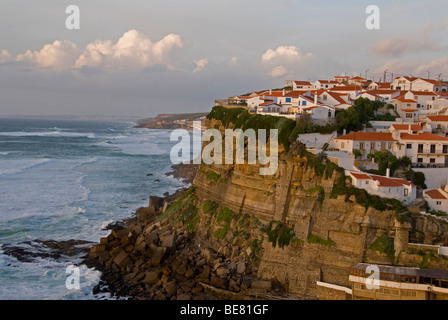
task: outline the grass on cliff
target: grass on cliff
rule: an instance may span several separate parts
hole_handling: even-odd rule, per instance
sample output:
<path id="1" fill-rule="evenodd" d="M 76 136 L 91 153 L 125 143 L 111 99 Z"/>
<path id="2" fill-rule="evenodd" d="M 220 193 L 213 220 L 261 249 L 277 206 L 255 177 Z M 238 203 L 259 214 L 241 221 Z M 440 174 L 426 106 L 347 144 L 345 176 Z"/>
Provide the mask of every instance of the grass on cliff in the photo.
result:
<path id="1" fill-rule="evenodd" d="M 277 245 L 281 248 L 288 246 L 292 242 L 300 242 L 301 240 L 297 238 L 294 231 L 294 227 L 291 227 L 281 222 L 277 221 L 271 221 L 268 225 L 260 229 L 264 232 L 268 235 L 268 240 L 275 249 Z M 273 228 L 274 223 L 277 225 Z"/>
<path id="2" fill-rule="evenodd" d="M 230 229 L 232 217 L 233 217 L 234 213 L 233 211 L 227 208 L 222 208 L 219 213 L 216 219 L 216 222 L 222 227 L 220 228 L 214 232 L 214 237 L 218 239 L 223 239 L 226 235 L 227 233 Z"/>
<path id="3" fill-rule="evenodd" d="M 310 243 L 314 243 L 319 244 L 325 246 L 334 246 L 335 244 L 335 243 L 331 238 L 325 239 L 322 238 L 316 235 L 310 234 L 307 239 L 308 242 Z"/>
<path id="4" fill-rule="evenodd" d="M 394 240 L 385 233 L 383 235 L 379 237 L 370 245 L 369 249 L 373 251 L 376 251 L 382 254 L 386 254 L 388 258 L 391 262 L 393 264 L 395 257 Z"/>
<path id="5" fill-rule="evenodd" d="M 266 129 L 267 138 L 268 138 L 270 129 L 278 129 L 278 137 L 279 143 L 283 145 L 286 151 L 288 150 L 291 142 L 297 140 L 298 133 L 293 129 L 297 126 L 294 120 L 283 117 L 255 114 L 250 114 L 245 108 L 227 108 L 220 106 L 215 106 L 207 116 L 207 119 L 211 119 L 220 120 L 225 127 L 230 127 L 232 124 L 234 129 L 238 128 L 243 130 L 254 129 L 257 134 L 259 129 Z"/>

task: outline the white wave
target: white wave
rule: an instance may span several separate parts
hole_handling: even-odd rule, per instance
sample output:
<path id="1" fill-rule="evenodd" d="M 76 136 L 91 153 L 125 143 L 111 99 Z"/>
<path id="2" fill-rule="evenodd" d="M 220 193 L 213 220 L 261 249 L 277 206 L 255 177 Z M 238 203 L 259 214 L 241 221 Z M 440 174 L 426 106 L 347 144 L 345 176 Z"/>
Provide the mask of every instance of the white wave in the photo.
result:
<path id="1" fill-rule="evenodd" d="M 26 164 L 22 165 L 19 167 L 7 169 L 0 169 L 0 176 L 14 174 L 20 173 L 24 171 L 46 163 L 51 161 L 51 159 L 43 158 L 44 159 L 31 160 L 30 162 L 26 162 Z"/>
<path id="2" fill-rule="evenodd" d="M 53 136 L 62 137 L 79 137 L 96 138 L 95 133 L 70 132 L 65 131 L 63 132 L 59 130 L 58 130 L 57 131 L 53 131 L 31 132 L 26 132 L 22 131 L 12 132 L 0 132 L 0 136 L 22 137 L 55 137 Z"/>
<path id="3" fill-rule="evenodd" d="M 0 155 L 6 155 L 10 154 L 10 152 L 0 152 Z"/>

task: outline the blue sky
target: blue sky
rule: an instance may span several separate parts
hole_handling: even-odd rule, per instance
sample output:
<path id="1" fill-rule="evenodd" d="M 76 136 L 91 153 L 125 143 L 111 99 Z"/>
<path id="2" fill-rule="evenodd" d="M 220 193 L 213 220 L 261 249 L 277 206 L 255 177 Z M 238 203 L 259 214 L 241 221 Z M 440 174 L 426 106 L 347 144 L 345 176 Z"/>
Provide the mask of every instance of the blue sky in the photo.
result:
<path id="1" fill-rule="evenodd" d="M 448 29 L 447 4 L 444 0 L 422 1 L 293 1 L 247 0 L 243 1 L 177 0 L 153 1 L 133 0 L 127 1 L 3 0 L 0 4 L 0 115 L 25 115 L 92 114 L 153 116 L 159 113 L 176 113 L 210 110 L 215 99 L 267 88 L 281 87 L 286 79 L 307 80 L 326 79 L 345 72 L 350 75 L 360 74 L 377 80 L 387 68 L 388 76 L 406 74 L 435 77 L 441 73 L 443 79 L 448 79 L 447 33 Z M 380 8 L 380 30 L 369 30 L 365 27 L 366 7 L 373 4 Z M 73 3 L 80 8 L 80 30 L 67 30 L 65 8 Z"/>

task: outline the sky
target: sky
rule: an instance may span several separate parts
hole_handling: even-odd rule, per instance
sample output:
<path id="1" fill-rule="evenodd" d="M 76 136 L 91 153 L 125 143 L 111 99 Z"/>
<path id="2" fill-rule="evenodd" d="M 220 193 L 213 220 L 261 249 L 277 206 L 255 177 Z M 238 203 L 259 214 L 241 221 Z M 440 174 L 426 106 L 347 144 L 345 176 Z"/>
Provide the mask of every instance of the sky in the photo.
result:
<path id="1" fill-rule="evenodd" d="M 385 70 L 387 80 L 400 75 L 410 75 L 448 80 L 448 3 L 444 0 L 412 1 L 316 0 L 312 1 L 290 0 L 129 0 L 125 1 L 111 0 L 1 0 L 0 5 L 0 116 L 21 115 L 95 115 L 152 117 L 160 113 L 206 112 L 212 108 L 215 100 L 259 90 L 283 87 L 285 80 L 308 80 L 329 79 L 336 75 L 360 75 L 372 80 L 383 79 Z M 365 24 L 371 13 L 365 13 L 368 5 L 376 5 L 379 10 L 379 29 L 368 29 Z M 66 13 L 66 7 L 76 5 L 79 9 L 79 29 L 67 29 L 66 22 L 73 12 Z"/>

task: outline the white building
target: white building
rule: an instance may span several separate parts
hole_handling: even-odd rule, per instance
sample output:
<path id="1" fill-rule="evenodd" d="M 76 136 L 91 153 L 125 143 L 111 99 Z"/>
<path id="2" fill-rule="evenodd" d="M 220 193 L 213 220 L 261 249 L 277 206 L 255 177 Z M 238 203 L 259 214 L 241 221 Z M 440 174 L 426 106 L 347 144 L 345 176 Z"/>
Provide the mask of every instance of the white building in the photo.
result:
<path id="1" fill-rule="evenodd" d="M 427 124 L 431 129 L 432 133 L 447 137 L 448 131 L 448 115 L 436 115 L 432 116 L 427 116 Z"/>
<path id="2" fill-rule="evenodd" d="M 387 151 L 392 152 L 396 139 L 393 138 L 392 133 L 382 132 L 353 132 L 346 135 L 333 139 L 330 144 L 330 147 L 343 151 L 353 153 L 354 150 L 358 150 L 365 156 L 370 153 L 374 153 L 376 151 Z"/>
<path id="3" fill-rule="evenodd" d="M 405 204 L 408 204 L 415 200 L 417 196 L 416 186 L 410 182 L 403 179 L 395 178 L 390 178 L 388 174 L 385 176 L 374 175 L 362 172 L 347 171 L 346 173 L 351 177 L 353 186 L 357 188 L 366 190 L 370 194 L 377 195 L 381 197 L 397 199 Z"/>
<path id="4" fill-rule="evenodd" d="M 424 199 L 426 200 L 430 209 L 437 211 L 443 211 L 447 213 L 448 213 L 448 184 L 440 188 L 436 189 L 425 190 L 423 194 Z"/>
<path id="5" fill-rule="evenodd" d="M 339 82 L 332 80 L 317 80 L 314 84 L 314 89 L 330 89 L 340 84 Z"/>
<path id="6" fill-rule="evenodd" d="M 311 82 L 307 81 L 293 81 L 292 86 L 294 91 L 295 90 L 309 90 L 313 89 L 313 84 Z"/>
<path id="7" fill-rule="evenodd" d="M 414 165 L 425 167 L 448 167 L 448 139 L 432 133 L 426 132 L 414 134 L 401 132 L 398 137 L 394 133 L 394 135 L 399 141 L 394 149 L 395 156 L 398 158 L 405 156 L 409 158 Z"/>

